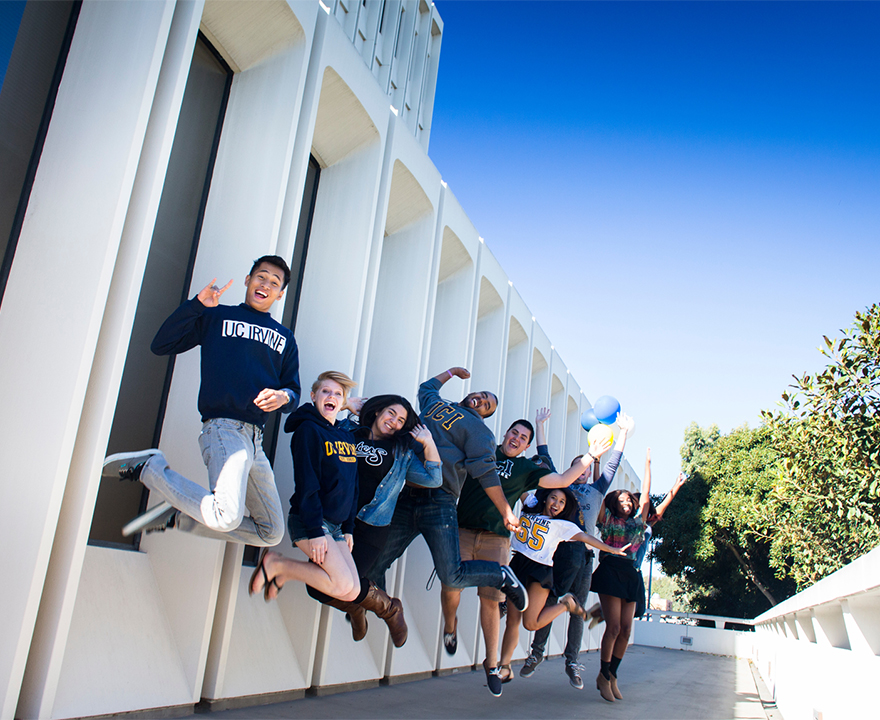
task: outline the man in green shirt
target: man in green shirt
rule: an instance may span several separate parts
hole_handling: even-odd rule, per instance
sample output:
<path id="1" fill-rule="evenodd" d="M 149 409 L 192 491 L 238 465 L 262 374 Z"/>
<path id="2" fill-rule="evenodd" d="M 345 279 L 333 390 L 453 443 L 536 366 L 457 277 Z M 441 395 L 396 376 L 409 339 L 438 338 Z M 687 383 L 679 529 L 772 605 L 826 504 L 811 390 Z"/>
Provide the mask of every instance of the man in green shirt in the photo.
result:
<path id="1" fill-rule="evenodd" d="M 529 420 L 519 419 L 510 426 L 496 450 L 496 467 L 502 490 L 509 504 L 513 507 L 523 493 L 542 487 L 567 487 L 574 481 L 610 446 L 607 442 L 601 447 L 590 447 L 591 451 L 563 473 L 556 473 L 521 455 L 531 445 L 535 432 Z M 462 560 L 479 559 L 506 564 L 509 558 L 510 536 L 504 522 L 495 505 L 477 481 L 469 476 L 464 482 L 457 507 L 461 556 Z M 497 668 L 500 626 L 499 602 L 505 598 L 495 587 L 479 587 L 480 619 L 486 646 L 486 658 L 483 664 L 490 692 L 496 697 L 501 695 L 501 683 L 511 675 L 510 668 Z M 444 617 L 444 647 L 449 654 L 455 654 L 457 647 L 457 613 L 461 590 L 443 585 L 441 598 Z M 538 413 L 539 441 L 543 440 L 543 422 L 550 413 Z"/>

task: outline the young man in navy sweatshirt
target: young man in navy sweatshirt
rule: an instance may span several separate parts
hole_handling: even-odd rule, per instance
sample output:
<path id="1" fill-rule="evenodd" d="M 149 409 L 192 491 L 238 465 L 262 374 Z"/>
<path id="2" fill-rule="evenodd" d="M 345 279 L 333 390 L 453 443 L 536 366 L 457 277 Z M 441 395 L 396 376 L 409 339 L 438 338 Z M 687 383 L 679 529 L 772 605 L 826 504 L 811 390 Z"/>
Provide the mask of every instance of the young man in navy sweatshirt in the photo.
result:
<path id="1" fill-rule="evenodd" d="M 282 298 L 291 274 L 286 262 L 280 256 L 264 256 L 255 261 L 246 279 L 246 301 L 238 306 L 220 305 L 220 297 L 233 283 L 232 279 L 222 289 L 215 286 L 216 278 L 193 299 L 184 303 L 165 321 L 150 346 L 156 355 L 178 354 L 201 345 L 201 385 L 197 404 L 204 424 L 198 441 L 208 472 L 209 490 L 171 470 L 163 453 L 157 449 L 117 454 L 106 458 L 102 475 L 140 481 L 165 500 L 125 526 L 123 535 L 174 527 L 197 535 L 258 546 L 275 546 L 283 537 L 284 519 L 272 469 L 262 449 L 263 429 L 267 414 L 279 409 L 287 413 L 298 405 L 300 390 L 298 352 L 292 332 L 273 319 L 268 311 L 276 300 Z"/>

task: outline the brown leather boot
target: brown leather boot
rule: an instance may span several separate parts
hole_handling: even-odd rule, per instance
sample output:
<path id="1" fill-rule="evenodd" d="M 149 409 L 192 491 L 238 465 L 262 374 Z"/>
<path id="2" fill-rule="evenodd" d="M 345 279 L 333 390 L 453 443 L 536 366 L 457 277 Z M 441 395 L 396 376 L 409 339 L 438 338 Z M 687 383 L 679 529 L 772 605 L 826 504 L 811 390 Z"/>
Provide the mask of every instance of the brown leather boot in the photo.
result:
<path id="1" fill-rule="evenodd" d="M 344 612 L 348 615 L 350 620 L 353 639 L 356 642 L 361 640 L 365 637 L 368 628 L 365 609 L 361 605 L 354 603 L 342 601 L 334 598 L 324 603 Z"/>
<path id="2" fill-rule="evenodd" d="M 601 695 L 607 702 L 615 702 L 615 697 L 611 689 L 611 684 L 609 679 L 608 679 L 600 672 L 597 678 L 597 689 L 599 689 Z"/>
<path id="3" fill-rule="evenodd" d="M 609 680 L 612 693 L 616 699 L 620 700 L 623 699 L 622 693 L 620 691 L 617 682 L 617 677 L 612 673 Z"/>
<path id="4" fill-rule="evenodd" d="M 406 642 L 408 631 L 404 617 L 402 604 L 400 600 L 389 596 L 371 581 L 369 590 L 365 599 L 360 603 L 361 607 L 371 611 L 384 620 L 389 629 L 392 641 L 395 647 L 401 647 Z"/>

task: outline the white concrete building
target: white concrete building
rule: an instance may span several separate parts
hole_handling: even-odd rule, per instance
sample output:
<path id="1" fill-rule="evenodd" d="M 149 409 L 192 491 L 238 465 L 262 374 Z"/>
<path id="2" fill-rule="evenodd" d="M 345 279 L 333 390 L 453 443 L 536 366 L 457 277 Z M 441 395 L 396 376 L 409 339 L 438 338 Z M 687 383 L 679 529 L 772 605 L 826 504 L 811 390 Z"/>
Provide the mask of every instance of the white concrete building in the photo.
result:
<path id="1" fill-rule="evenodd" d="M 198 350 L 169 361 L 149 354 L 149 342 L 164 317 L 213 278 L 237 280 L 223 301 L 238 304 L 250 262 L 265 253 L 288 257 L 294 278 L 275 316 L 296 331 L 304 385 L 328 367 L 352 374 L 363 393 L 398 392 L 413 399 L 419 382 L 453 364 L 472 368 L 471 383 L 450 382 L 447 398 L 484 388 L 496 390 L 502 404 L 490 423 L 498 434 L 514 419 L 550 405 L 550 449 L 560 465 L 587 447 L 578 419 L 590 402 L 427 155 L 443 21 L 426 0 L 131 0 L 120 2 L 58 0 L 25 4 L 0 95 L 0 347 L 4 505 L 0 655 L 2 718 L 71 718 L 159 708 L 258 703 L 347 683 L 347 687 L 475 664 L 482 658 L 475 590 L 466 591 L 460 617 L 460 649 L 454 658 L 442 653 L 439 587 L 425 591 L 432 561 L 420 539 L 394 568 L 389 586 L 404 602 L 411 633 L 405 647 L 394 651 L 382 624 L 374 621 L 364 642 L 353 643 L 342 614 L 322 607 L 293 584 L 271 605 L 246 595 L 254 554 L 239 546 L 172 532 L 126 541 L 118 530 L 147 500 L 139 488 L 99 480 L 106 453 L 158 445 L 178 470 L 207 484 L 198 446 Z M 266 440 L 283 500 L 293 492 L 287 437 L 270 421 Z M 634 489 L 639 478 L 624 461 L 615 484 Z M 564 627 L 558 620 L 550 651 L 559 653 Z M 278 548 L 294 555 L 287 537 Z"/>

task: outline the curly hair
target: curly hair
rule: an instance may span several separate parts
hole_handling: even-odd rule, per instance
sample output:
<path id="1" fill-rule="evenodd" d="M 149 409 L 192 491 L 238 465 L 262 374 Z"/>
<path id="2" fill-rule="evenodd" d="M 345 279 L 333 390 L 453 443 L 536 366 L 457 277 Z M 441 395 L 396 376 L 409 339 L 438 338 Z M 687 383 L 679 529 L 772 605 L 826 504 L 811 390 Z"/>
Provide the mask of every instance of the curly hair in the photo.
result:
<path id="1" fill-rule="evenodd" d="M 378 416 L 387 408 L 396 404 L 401 405 L 406 412 L 406 419 L 401 429 L 396 432 L 393 437 L 395 444 L 404 444 L 409 442 L 409 432 L 419 423 L 419 417 L 407 399 L 401 396 L 392 394 L 384 394 L 369 398 L 364 404 L 359 415 L 359 424 L 364 428 L 371 428 Z"/>

